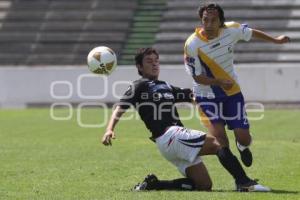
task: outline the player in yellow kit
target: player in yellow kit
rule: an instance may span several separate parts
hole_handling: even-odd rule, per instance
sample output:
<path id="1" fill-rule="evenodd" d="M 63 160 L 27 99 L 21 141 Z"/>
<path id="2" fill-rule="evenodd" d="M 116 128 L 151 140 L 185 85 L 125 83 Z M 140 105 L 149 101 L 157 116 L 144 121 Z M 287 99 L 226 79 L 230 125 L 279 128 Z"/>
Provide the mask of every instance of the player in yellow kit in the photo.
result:
<path id="1" fill-rule="evenodd" d="M 199 8 L 199 16 L 202 23 L 202 27 L 196 29 L 194 33 L 187 39 L 184 49 L 185 63 L 186 71 L 194 78 L 194 85 L 193 89 L 201 115 L 201 119 L 208 129 L 210 134 L 214 135 L 223 148 L 223 152 L 218 155 L 220 161 L 227 170 L 231 173 L 235 180 L 238 190 L 249 190 L 249 180 L 239 162 L 229 149 L 229 143 L 225 128 L 226 124 L 228 129 L 234 131 L 237 146 L 243 162 L 246 166 L 251 166 L 252 162 L 252 155 L 248 147 L 251 142 L 251 136 L 249 130 L 249 125 L 244 107 L 244 99 L 234 70 L 233 61 L 233 47 L 239 40 L 249 41 L 252 37 L 279 44 L 289 42 L 289 38 L 283 35 L 275 38 L 261 31 L 249 28 L 247 25 L 234 22 L 225 22 L 224 11 L 218 4 L 212 3 Z M 231 157 L 231 164 L 222 163 L 220 157 L 223 156 Z"/>

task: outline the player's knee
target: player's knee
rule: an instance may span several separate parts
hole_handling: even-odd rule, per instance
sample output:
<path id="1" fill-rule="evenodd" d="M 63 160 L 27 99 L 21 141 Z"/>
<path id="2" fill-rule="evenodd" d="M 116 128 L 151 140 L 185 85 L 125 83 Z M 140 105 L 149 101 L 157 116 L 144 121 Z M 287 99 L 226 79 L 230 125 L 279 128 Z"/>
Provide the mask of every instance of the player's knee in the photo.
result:
<path id="1" fill-rule="evenodd" d="M 248 129 L 236 129 L 234 130 L 236 138 L 239 143 L 240 144 L 245 146 L 249 146 L 251 144 L 252 138 L 250 133 Z"/>
<path id="2" fill-rule="evenodd" d="M 249 146 L 251 143 L 251 139 L 246 139 L 238 142 L 240 143 L 240 144 L 244 146 Z"/>
<path id="3" fill-rule="evenodd" d="M 251 143 L 252 139 L 250 134 L 246 134 L 242 136 L 238 138 L 237 137 L 237 141 L 240 142 L 238 143 L 245 146 L 249 146 Z"/>
<path id="4" fill-rule="evenodd" d="M 209 133 L 215 137 L 220 145 L 223 146 L 229 146 L 229 143 L 228 138 L 226 134 L 226 132 L 224 128 L 224 124 L 218 123 L 215 124 L 208 129 Z"/>
<path id="5" fill-rule="evenodd" d="M 229 147 L 224 147 L 220 149 L 219 149 L 217 153 L 218 158 L 222 160 L 230 160 L 234 159 L 235 156 L 234 155 L 231 151 Z"/>
<path id="6" fill-rule="evenodd" d="M 227 137 L 225 136 L 227 135 L 218 135 L 217 137 L 216 135 L 216 140 L 217 142 L 220 146 L 225 147 L 229 146 L 229 142 Z"/>
<path id="7" fill-rule="evenodd" d="M 212 140 L 211 151 L 215 153 L 216 155 L 217 152 L 221 147 L 220 143 L 218 142 L 216 138 L 213 138 Z"/>
<path id="8" fill-rule="evenodd" d="M 206 141 L 207 145 L 206 145 L 208 149 L 210 154 L 216 154 L 219 148 L 220 150 L 221 146 L 215 137 L 211 136 L 207 136 Z"/>

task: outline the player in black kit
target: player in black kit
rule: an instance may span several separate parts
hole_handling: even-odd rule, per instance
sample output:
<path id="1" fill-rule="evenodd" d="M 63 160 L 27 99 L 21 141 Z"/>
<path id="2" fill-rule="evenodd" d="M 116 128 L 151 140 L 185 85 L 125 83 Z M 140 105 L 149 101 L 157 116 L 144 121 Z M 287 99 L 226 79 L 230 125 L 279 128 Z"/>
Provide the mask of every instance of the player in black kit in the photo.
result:
<path id="1" fill-rule="evenodd" d="M 212 186 L 212 182 L 205 166 L 201 159 L 201 155 L 217 154 L 219 159 L 224 167 L 234 176 L 240 179 L 249 179 L 244 172 L 231 166 L 232 158 L 226 156 L 215 138 L 200 131 L 184 128 L 179 118 L 175 103 L 180 102 L 192 102 L 192 91 L 189 89 L 184 89 L 173 86 L 164 81 L 158 80 L 160 70 L 159 61 L 159 56 L 156 50 L 152 48 L 139 49 L 136 55 L 135 60 L 138 71 L 142 78 L 134 82 L 128 89 L 113 112 L 102 140 L 103 145 L 112 145 L 111 139 L 115 137 L 114 129 L 119 119 L 122 115 L 130 106 L 134 106 L 147 127 L 152 134 L 151 138 L 156 144 L 162 155 L 170 162 L 175 165 L 185 178 L 181 178 L 173 180 L 160 180 L 153 174 L 148 175 L 142 183 L 135 186 L 134 190 L 211 190 Z"/>

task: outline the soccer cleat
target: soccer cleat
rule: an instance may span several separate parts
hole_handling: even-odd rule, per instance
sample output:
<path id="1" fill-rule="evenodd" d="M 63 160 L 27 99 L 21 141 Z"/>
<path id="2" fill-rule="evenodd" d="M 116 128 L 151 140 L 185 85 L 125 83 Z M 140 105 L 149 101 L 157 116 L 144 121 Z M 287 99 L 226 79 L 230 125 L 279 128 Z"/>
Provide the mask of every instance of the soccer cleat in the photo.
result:
<path id="1" fill-rule="evenodd" d="M 270 192 L 271 190 L 270 188 L 257 183 L 257 181 L 255 180 L 250 180 L 250 181 L 244 184 L 237 184 L 236 186 L 236 190 L 239 192 Z"/>
<path id="2" fill-rule="evenodd" d="M 150 174 L 146 176 L 142 183 L 138 183 L 138 184 L 134 186 L 133 191 L 139 191 L 154 190 L 156 189 L 156 185 L 158 181 L 158 179 L 154 174 Z"/>
<path id="3" fill-rule="evenodd" d="M 132 190 L 133 191 L 142 191 L 146 190 L 146 184 L 140 183 L 137 184 L 137 186 L 136 184 Z"/>
<path id="4" fill-rule="evenodd" d="M 241 156 L 241 159 L 243 163 L 246 167 L 250 167 L 252 164 L 253 159 L 252 154 L 249 148 L 247 148 L 243 151 L 239 151 Z"/>

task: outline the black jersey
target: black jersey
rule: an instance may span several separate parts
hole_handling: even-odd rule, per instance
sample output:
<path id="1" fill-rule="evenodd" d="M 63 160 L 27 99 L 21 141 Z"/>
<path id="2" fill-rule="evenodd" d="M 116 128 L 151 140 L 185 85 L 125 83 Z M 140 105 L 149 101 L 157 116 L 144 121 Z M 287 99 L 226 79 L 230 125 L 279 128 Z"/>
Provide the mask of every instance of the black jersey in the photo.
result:
<path id="1" fill-rule="evenodd" d="M 143 121 L 152 134 L 152 138 L 156 138 L 162 135 L 165 131 L 167 127 L 175 125 L 180 126 L 184 126 L 181 122 L 176 108 L 174 103 L 181 102 L 191 102 L 192 98 L 192 91 L 189 89 L 182 89 L 168 84 L 167 82 L 158 80 L 151 80 L 143 78 L 133 82 L 123 96 L 120 101 L 120 106 L 124 109 L 130 108 L 130 105 L 134 106 Z"/>

